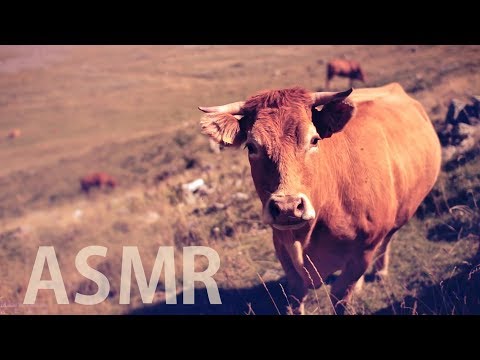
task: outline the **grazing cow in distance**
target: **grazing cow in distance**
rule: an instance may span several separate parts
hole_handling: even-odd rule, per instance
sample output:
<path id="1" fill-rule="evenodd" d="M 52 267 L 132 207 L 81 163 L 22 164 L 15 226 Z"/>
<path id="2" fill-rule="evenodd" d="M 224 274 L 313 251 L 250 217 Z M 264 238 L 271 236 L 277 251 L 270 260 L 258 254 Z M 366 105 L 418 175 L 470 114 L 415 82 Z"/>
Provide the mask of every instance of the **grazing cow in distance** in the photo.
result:
<path id="1" fill-rule="evenodd" d="M 327 276 L 341 269 L 341 273 L 333 283 L 330 296 L 337 314 L 343 314 L 355 288 L 360 290 L 365 272 L 371 264 L 378 279 L 388 275 L 388 250 L 392 235 L 412 217 L 420 204 L 433 187 L 440 171 L 441 149 L 439 140 L 430 120 L 421 104 L 407 94 L 399 84 L 393 83 L 382 87 L 351 90 L 340 92 L 310 92 L 300 87 L 262 92 L 246 100 L 219 106 L 198 108 L 206 113 L 201 120 L 202 132 L 223 145 L 237 147 L 244 143 L 247 148 L 253 182 L 262 204 L 263 220 L 272 227 L 275 252 L 287 276 L 288 292 L 293 313 L 301 314 L 305 311 L 303 303 L 309 287 L 320 287 Z"/>
<path id="2" fill-rule="evenodd" d="M 331 80 L 334 76 L 350 78 L 350 87 L 352 87 L 353 80 L 359 80 L 365 83 L 366 81 L 366 76 L 364 72 L 361 68 L 359 63 L 354 61 L 341 59 L 333 59 L 327 63 L 325 90 L 329 89 L 329 84 Z"/>
<path id="3" fill-rule="evenodd" d="M 6 137 L 9 139 L 13 139 L 17 138 L 21 136 L 21 130 L 17 128 L 9 131 Z"/>
<path id="4" fill-rule="evenodd" d="M 107 173 L 101 172 L 96 172 L 85 176 L 80 179 L 81 186 L 82 190 L 88 193 L 91 187 L 96 187 L 101 188 L 107 186 L 111 188 L 115 188 L 117 184 L 115 179 Z"/>

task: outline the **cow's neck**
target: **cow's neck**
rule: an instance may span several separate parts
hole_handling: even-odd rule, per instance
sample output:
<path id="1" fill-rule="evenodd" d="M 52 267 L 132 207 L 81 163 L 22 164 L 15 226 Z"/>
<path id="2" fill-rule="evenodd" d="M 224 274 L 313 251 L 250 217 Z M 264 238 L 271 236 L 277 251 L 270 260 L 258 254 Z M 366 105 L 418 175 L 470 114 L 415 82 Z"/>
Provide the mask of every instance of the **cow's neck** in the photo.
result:
<path id="1" fill-rule="evenodd" d="M 348 226 L 349 217 L 348 210 L 344 208 L 345 201 L 344 197 L 349 196 L 348 192 L 349 184 L 352 180 L 348 175 L 353 169 L 355 165 L 353 155 L 351 151 L 351 144 L 347 136 L 342 132 L 333 135 L 332 137 L 322 140 L 319 150 L 316 165 L 317 174 L 315 178 L 316 183 L 314 186 L 316 192 L 314 196 L 317 203 L 315 207 L 317 213 L 316 220 L 316 224 L 320 223 L 334 232 L 335 228 Z"/>

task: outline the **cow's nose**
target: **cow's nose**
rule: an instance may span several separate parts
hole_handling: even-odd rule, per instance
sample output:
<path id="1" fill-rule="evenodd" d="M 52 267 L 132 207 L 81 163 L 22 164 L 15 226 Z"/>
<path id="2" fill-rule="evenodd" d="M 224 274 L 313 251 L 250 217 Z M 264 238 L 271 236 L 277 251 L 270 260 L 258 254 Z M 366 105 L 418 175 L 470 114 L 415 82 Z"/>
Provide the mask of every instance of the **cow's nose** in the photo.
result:
<path id="1" fill-rule="evenodd" d="M 272 196 L 268 205 L 268 208 L 273 219 L 276 219 L 285 217 L 285 220 L 298 218 L 298 220 L 302 218 L 305 212 L 305 201 L 303 196 Z"/>
<path id="2" fill-rule="evenodd" d="M 309 221 L 315 219 L 316 213 L 310 200 L 304 193 L 299 193 L 295 195 L 273 194 L 271 196 L 263 210 L 263 219 L 265 223 L 279 226 L 279 225 L 283 226 L 296 225 L 305 221 Z"/>

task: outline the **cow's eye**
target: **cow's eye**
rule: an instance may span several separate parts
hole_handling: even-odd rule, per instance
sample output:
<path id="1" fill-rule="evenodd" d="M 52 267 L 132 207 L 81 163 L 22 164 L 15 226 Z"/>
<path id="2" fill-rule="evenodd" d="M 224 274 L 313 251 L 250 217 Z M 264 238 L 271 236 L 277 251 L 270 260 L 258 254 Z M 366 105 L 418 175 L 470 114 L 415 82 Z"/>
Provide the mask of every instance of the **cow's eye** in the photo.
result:
<path id="1" fill-rule="evenodd" d="M 318 136 L 320 135 L 316 135 L 312 137 L 311 141 L 311 145 L 313 146 L 317 146 L 319 140 L 320 140 L 322 139 Z"/>
<path id="2" fill-rule="evenodd" d="M 244 147 L 248 149 L 248 154 L 251 155 L 256 154 L 257 152 L 256 146 L 255 145 L 251 143 L 247 143 Z"/>

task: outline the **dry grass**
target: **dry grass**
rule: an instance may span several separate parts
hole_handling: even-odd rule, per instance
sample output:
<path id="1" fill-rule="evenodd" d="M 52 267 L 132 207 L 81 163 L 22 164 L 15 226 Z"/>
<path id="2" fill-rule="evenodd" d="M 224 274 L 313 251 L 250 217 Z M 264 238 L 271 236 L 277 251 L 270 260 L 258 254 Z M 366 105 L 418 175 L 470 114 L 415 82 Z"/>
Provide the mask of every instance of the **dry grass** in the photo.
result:
<path id="1" fill-rule="evenodd" d="M 198 313 L 275 314 L 288 305 L 282 278 L 283 272 L 274 253 L 270 230 L 260 222 L 260 204 L 254 190 L 246 154 L 241 151 L 226 150 L 217 155 L 209 152 L 208 140 L 199 134 L 197 106 L 240 100 L 260 89 L 301 85 L 315 90 L 324 84 L 324 62 L 333 56 L 355 57 L 365 67 L 371 86 L 397 81 L 422 102 L 433 120 L 442 120 L 451 97 L 466 99 L 480 89 L 480 46 L 228 46 L 196 47 L 168 46 L 84 46 L 44 50 L 25 67 L 8 72 L 0 65 L 0 161 L 0 302 L 14 306 L 0 307 L 2 313 Z M 480 160 L 474 157 L 442 173 L 438 185 L 416 218 L 399 231 L 392 243 L 391 276 L 387 282 L 367 282 L 362 293 L 354 298 L 354 312 L 362 314 L 383 313 L 478 313 L 478 262 L 474 257 L 478 247 L 479 222 Z M 198 305 L 187 307 L 164 304 L 163 279 L 158 285 L 154 306 L 142 304 L 135 281 L 132 285 L 132 304 L 118 305 L 122 246 L 138 246 L 148 278 L 159 246 L 175 245 L 178 290 L 181 291 L 181 248 L 191 245 L 207 245 L 217 250 L 221 259 L 220 271 L 215 275 L 224 305 L 210 307 L 201 289 L 197 293 Z M 55 246 L 71 305 L 59 306 L 49 291 L 40 291 L 37 306 L 15 306 L 22 301 L 39 244 Z M 95 293 L 96 287 L 77 273 L 73 260 L 80 249 L 91 244 L 108 247 L 107 258 L 92 258 L 92 263 L 110 279 L 111 291 L 106 301 L 93 307 L 73 304 L 74 292 Z M 78 180 L 85 173 L 97 170 L 107 171 L 118 179 L 119 187 L 112 191 L 94 191 L 88 196 L 81 192 Z M 312 292 L 307 298 L 306 313 L 327 315 L 333 311 L 329 297 Z M 0 47 L 0 59 L 11 61 L 29 56 L 31 48 Z M 181 184 L 202 177 L 211 191 L 191 195 L 181 191 Z M 10 128 L 20 128 L 23 136 L 7 142 L 4 136 Z M 335 79 L 331 86 L 341 90 L 349 83 L 343 79 Z M 323 289 L 328 296 L 329 280 Z"/>

